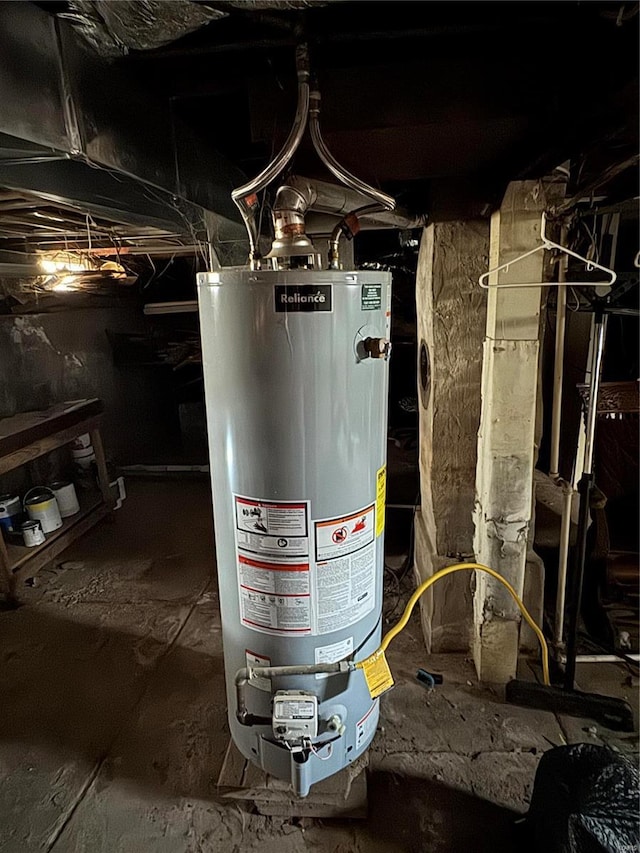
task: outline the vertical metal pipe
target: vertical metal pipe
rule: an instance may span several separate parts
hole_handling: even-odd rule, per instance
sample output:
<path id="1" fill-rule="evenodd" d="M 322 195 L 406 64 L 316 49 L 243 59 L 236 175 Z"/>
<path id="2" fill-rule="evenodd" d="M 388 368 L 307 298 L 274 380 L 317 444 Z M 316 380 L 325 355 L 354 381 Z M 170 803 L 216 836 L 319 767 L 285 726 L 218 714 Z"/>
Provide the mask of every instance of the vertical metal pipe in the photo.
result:
<path id="1" fill-rule="evenodd" d="M 564 623 L 564 615 L 566 592 L 569 547 L 570 541 L 571 517 L 574 491 L 570 483 L 563 483 L 563 506 L 560 535 L 556 602 L 555 621 L 555 646 L 559 646 L 563 643 Z"/>
<path id="2" fill-rule="evenodd" d="M 559 458 L 563 381 L 566 316 L 566 275 L 568 264 L 568 255 L 563 254 L 559 262 L 558 279 L 555 341 L 553 398 L 552 411 L 550 478 L 555 479 L 559 478 Z M 565 246 L 567 238 L 567 229 L 564 225 L 561 232 L 560 243 Z"/>
<path id="3" fill-rule="evenodd" d="M 607 315 L 598 313 L 595 318 L 594 329 L 594 343 L 591 354 L 590 377 L 590 390 L 586 421 L 586 437 L 583 473 L 592 474 L 595 435 L 598 399 L 607 322 Z"/>
<path id="4" fill-rule="evenodd" d="M 587 536 L 589 520 L 590 498 L 593 486 L 593 457 L 599 389 L 606 330 L 606 315 L 599 309 L 594 317 L 594 337 L 591 352 L 589 394 L 586 422 L 586 436 L 583 474 L 579 485 L 580 503 L 578 526 L 578 536 L 575 567 L 572 585 L 567 622 L 567 661 L 565 673 L 565 689 L 574 690 L 575 682 L 578 625 L 580 617 L 583 583 L 587 552 Z"/>

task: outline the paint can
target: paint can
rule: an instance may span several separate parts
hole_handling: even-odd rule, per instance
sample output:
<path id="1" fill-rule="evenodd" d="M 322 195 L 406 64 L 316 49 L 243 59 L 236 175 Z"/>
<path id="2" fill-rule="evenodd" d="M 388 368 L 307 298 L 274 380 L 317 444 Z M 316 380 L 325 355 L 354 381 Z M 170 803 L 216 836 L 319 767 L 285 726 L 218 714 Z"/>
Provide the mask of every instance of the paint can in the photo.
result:
<path id="1" fill-rule="evenodd" d="M 90 446 L 80 449 L 72 449 L 72 453 L 73 459 L 76 465 L 85 470 L 90 468 L 93 461 L 95 461 L 95 454 L 93 446 L 89 445 Z"/>
<path id="2" fill-rule="evenodd" d="M 92 445 L 90 433 L 85 433 L 78 436 L 73 440 L 72 445 L 72 450 L 82 450 L 91 447 Z"/>
<path id="3" fill-rule="evenodd" d="M 80 511 L 80 507 L 75 488 L 73 483 L 66 481 L 60 481 L 51 483 L 50 488 L 54 494 L 58 505 L 60 515 L 63 519 L 75 515 Z"/>
<path id="4" fill-rule="evenodd" d="M 62 526 L 62 521 L 55 495 L 52 490 L 46 487 L 35 487 L 28 491 L 23 500 L 24 509 L 31 520 L 39 520 L 44 533 L 50 533 Z"/>
<path id="5" fill-rule="evenodd" d="M 21 502 L 19 497 L 8 494 L 0 495 L 0 528 L 8 532 L 12 532 L 18 530 L 23 516 L 23 511 Z"/>
<path id="6" fill-rule="evenodd" d="M 21 529 L 25 546 L 28 547 L 34 547 L 45 542 L 45 536 L 42 527 L 41 522 L 37 520 L 30 520 L 22 524 Z"/>

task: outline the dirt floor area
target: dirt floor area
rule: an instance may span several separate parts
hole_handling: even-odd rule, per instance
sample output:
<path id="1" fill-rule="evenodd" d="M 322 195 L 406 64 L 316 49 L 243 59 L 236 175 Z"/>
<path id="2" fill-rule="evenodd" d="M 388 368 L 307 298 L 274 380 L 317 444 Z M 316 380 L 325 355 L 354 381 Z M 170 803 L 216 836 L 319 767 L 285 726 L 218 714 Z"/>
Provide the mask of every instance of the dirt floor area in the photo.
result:
<path id="1" fill-rule="evenodd" d="M 0 850 L 4 853 L 195 853 L 255 851 L 262 853 L 297 853 L 304 850 L 367 853 L 417 851 L 471 853 L 512 851 L 512 824 L 527 808 L 537 763 L 543 751 L 566 742 L 606 742 L 623 751 L 637 750 L 637 735 L 618 736 L 587 721 L 504 705 L 500 690 L 478 686 L 471 662 L 462 656 L 426 656 L 417 620 L 392 644 L 389 656 L 397 686 L 382 698 L 381 721 L 370 755 L 368 820 L 351 821 L 269 818 L 220 798 L 216 786 L 228 739 L 209 486 L 205 481 L 178 482 L 129 481 L 129 496 L 114 525 L 103 523 L 65 553 L 59 563 L 38 574 L 35 586 L 21 588 L 22 607 L 0 613 Z M 581 686 L 636 699 L 624 667 L 591 665 L 580 671 Z M 419 666 L 443 673 L 444 684 L 429 692 L 414 679 Z"/>

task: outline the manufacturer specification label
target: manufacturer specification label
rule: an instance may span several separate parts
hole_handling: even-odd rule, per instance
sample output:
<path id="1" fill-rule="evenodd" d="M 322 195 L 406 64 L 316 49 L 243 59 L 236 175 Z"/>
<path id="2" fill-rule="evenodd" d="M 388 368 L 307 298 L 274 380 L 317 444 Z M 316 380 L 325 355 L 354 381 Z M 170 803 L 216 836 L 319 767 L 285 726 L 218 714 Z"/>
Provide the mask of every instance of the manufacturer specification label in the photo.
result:
<path id="1" fill-rule="evenodd" d="M 275 311 L 291 313 L 298 312 L 332 312 L 332 285 L 274 285 Z"/>
<path id="2" fill-rule="evenodd" d="M 308 504 L 304 502 L 271 502 L 235 495 L 234 500 L 236 527 L 236 557 L 241 621 L 248 628 L 267 634 L 292 636 L 311 633 L 311 603 L 308 522 Z"/>
<path id="3" fill-rule="evenodd" d="M 320 635 L 330 633 L 347 627 L 359 621 L 375 607 L 375 517 L 374 504 L 352 514 L 315 522 L 316 564 L 315 580 L 317 608 L 316 617 L 316 633 Z"/>
<path id="4" fill-rule="evenodd" d="M 315 663 L 331 663 L 339 661 L 350 656 L 353 652 L 353 637 L 351 636 L 343 640 L 329 645 L 316 647 L 315 652 Z M 320 680 L 328 678 L 328 674 L 317 673 L 316 680 Z"/>
<path id="5" fill-rule="evenodd" d="M 382 284 L 363 284 L 361 292 L 361 309 L 364 311 L 381 309 L 382 300 Z"/>

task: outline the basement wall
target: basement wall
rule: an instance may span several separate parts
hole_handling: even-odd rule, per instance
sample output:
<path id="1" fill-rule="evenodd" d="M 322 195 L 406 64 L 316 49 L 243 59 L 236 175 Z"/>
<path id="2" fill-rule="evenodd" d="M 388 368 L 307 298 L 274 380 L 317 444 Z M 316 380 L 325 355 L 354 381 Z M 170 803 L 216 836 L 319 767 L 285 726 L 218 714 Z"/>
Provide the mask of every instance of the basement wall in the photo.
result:
<path id="1" fill-rule="evenodd" d="M 0 417 L 7 417 L 22 411 L 43 409 L 55 403 L 87 397 L 100 397 L 104 402 L 103 437 L 108 459 L 120 464 L 150 461 L 172 450 L 179 439 L 177 409 L 172 402 L 165 368 L 121 366 L 115 364 L 107 330 L 114 333 L 144 333 L 144 318 L 133 300 L 114 299 L 97 307 L 72 309 L 49 313 L 0 316 Z"/>

